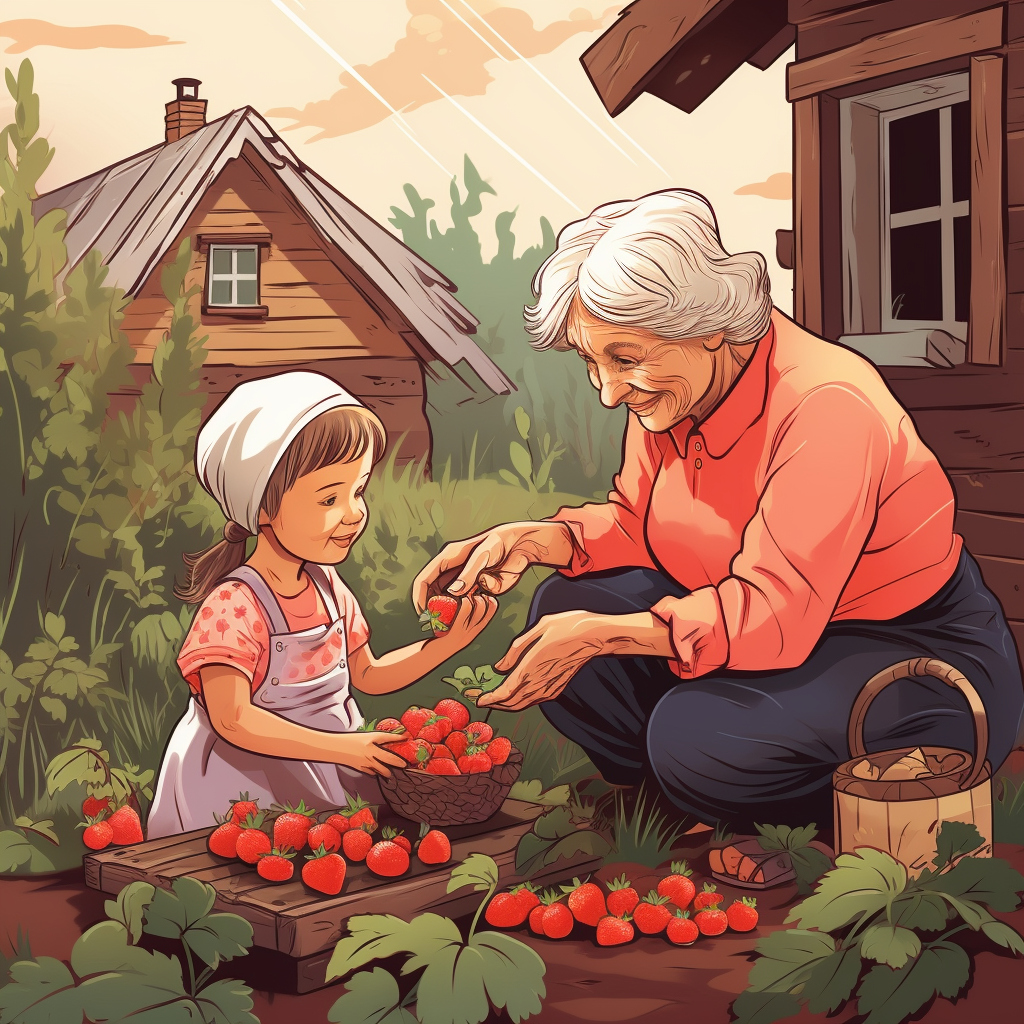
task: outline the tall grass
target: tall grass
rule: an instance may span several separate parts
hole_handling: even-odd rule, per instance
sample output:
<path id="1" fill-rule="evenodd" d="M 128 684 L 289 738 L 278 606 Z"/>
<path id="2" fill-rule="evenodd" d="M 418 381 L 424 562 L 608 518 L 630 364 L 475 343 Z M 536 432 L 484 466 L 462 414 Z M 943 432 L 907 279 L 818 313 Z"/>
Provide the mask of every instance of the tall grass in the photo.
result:
<path id="1" fill-rule="evenodd" d="M 1016 783 L 1010 778 L 1002 777 L 1000 790 L 993 803 L 993 824 L 994 838 L 996 842 L 1024 845 L 1024 779 L 1019 779 Z"/>
<path id="2" fill-rule="evenodd" d="M 671 858 L 671 850 L 684 833 L 688 824 L 680 822 L 670 822 L 666 815 L 652 806 L 648 807 L 647 795 L 642 785 L 633 808 L 628 812 L 621 793 L 615 793 L 615 815 L 612 828 L 615 860 L 640 864 L 653 869 Z"/>

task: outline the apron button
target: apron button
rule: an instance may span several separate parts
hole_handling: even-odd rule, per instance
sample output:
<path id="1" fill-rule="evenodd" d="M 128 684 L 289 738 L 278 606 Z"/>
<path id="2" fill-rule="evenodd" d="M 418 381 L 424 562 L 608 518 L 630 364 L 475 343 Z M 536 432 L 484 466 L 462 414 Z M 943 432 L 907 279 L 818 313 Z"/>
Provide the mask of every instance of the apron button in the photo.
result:
<path id="1" fill-rule="evenodd" d="M 276 645 L 276 650 L 280 653 L 283 649 L 283 644 L 279 641 Z"/>
<path id="2" fill-rule="evenodd" d="M 272 686 L 273 685 L 278 685 L 279 683 L 279 678 L 275 677 L 271 679 Z"/>

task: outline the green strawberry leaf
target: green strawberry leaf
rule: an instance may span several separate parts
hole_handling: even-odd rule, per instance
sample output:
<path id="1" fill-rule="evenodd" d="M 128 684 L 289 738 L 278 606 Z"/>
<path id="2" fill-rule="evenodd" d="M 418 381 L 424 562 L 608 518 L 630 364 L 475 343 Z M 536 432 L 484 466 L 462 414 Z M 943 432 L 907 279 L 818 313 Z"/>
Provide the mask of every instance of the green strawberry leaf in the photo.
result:
<path id="1" fill-rule="evenodd" d="M 403 1006 L 397 982 L 393 976 L 381 967 L 377 967 L 370 971 L 361 972 L 352 976 L 346 984 L 347 991 L 334 1003 L 328 1012 L 328 1021 L 332 1024 L 417 1024 L 417 1018 Z"/>
<path id="2" fill-rule="evenodd" d="M 209 1024 L 260 1024 L 259 1019 L 251 1012 L 253 1005 L 250 988 L 237 979 L 221 979 L 205 986 L 198 993 L 196 999 L 205 1020 Z"/>
<path id="3" fill-rule="evenodd" d="M 831 937 L 820 932 L 797 929 L 775 931 L 758 942 L 756 948 L 759 958 L 752 966 L 748 977 L 749 989 L 762 992 L 788 993 L 807 981 L 814 967 L 835 953 L 835 944 Z"/>
<path id="4" fill-rule="evenodd" d="M 205 916 L 188 928 L 183 937 L 192 951 L 210 967 L 216 969 L 221 961 L 227 961 L 246 954 L 252 945 L 253 935 L 252 925 L 242 917 L 229 913 L 212 913 Z"/>
<path id="5" fill-rule="evenodd" d="M 807 1000 L 809 1010 L 813 1013 L 832 1013 L 849 999 L 860 975 L 862 963 L 860 952 L 856 944 L 851 947 L 837 950 L 815 965 L 800 995 Z"/>
<path id="6" fill-rule="evenodd" d="M 545 963 L 537 952 L 512 935 L 484 930 L 473 935 L 464 956 L 476 953 L 481 959 L 483 984 L 489 1001 L 500 1012 L 503 1007 L 514 1024 L 541 1011 L 541 1000 L 547 995 L 544 981 Z"/>
<path id="7" fill-rule="evenodd" d="M 1002 858 L 985 858 L 965 856 L 951 868 L 940 875 L 922 876 L 916 886 L 922 890 L 941 893 L 960 899 L 985 904 L 994 910 L 1010 912 L 1016 909 L 1020 902 L 1018 893 L 1024 890 L 1024 877 Z"/>
<path id="8" fill-rule="evenodd" d="M 484 891 L 497 887 L 499 874 L 497 866 L 493 859 L 483 854 L 470 854 L 464 861 L 452 870 L 446 891 L 450 893 L 467 885 L 473 885 L 476 891 Z"/>
<path id="9" fill-rule="evenodd" d="M 969 980 L 970 958 L 960 946 L 950 942 L 938 942 L 927 945 L 919 955 L 897 970 L 881 965 L 873 967 L 863 979 L 857 992 L 859 1014 L 867 1014 L 864 1024 L 900 1024 L 914 1014 L 935 994 L 953 999 Z"/>
<path id="10" fill-rule="evenodd" d="M 918 956 L 921 950 L 921 942 L 916 933 L 904 927 L 884 922 L 867 927 L 861 937 L 861 957 L 885 964 L 894 969 L 902 968 L 910 958 Z"/>
<path id="11" fill-rule="evenodd" d="M 415 960 L 420 967 L 434 954 L 453 942 L 460 943 L 462 938 L 457 926 L 449 919 L 432 913 L 420 914 L 410 923 L 390 915 L 360 915 L 348 919 L 349 936 L 338 941 L 327 968 L 326 981 L 342 977 L 375 959 L 385 959 L 403 951 L 413 954 L 413 958 L 406 962 L 402 973 L 408 973 L 415 968 L 410 966 Z"/>
<path id="12" fill-rule="evenodd" d="M 944 821 L 939 824 L 936 839 L 936 854 L 933 862 L 937 871 L 941 871 L 948 865 L 964 855 L 969 854 L 983 846 L 986 842 L 975 825 L 957 821 Z"/>
<path id="13" fill-rule="evenodd" d="M 1024 955 L 1024 938 L 1015 929 L 1001 921 L 992 920 L 983 924 L 981 930 L 989 939 L 1019 955 Z"/>
<path id="14" fill-rule="evenodd" d="M 790 851 L 790 856 L 796 878 L 798 894 L 806 895 L 812 892 L 816 883 L 833 865 L 827 855 L 814 847 L 806 847 Z"/>
<path id="15" fill-rule="evenodd" d="M 737 1019 L 735 1024 L 772 1024 L 776 1021 L 794 1016 L 800 1012 L 800 1000 L 788 993 L 762 992 L 747 989 L 733 1001 L 731 1008 Z"/>
<path id="16" fill-rule="evenodd" d="M 946 901 L 937 893 L 913 891 L 904 894 L 893 901 L 891 915 L 893 924 L 921 931 L 937 931 L 944 927 L 949 915 L 949 910 Z"/>
<path id="17" fill-rule="evenodd" d="M 152 884 L 140 881 L 134 881 L 123 887 L 119 892 L 115 901 L 106 900 L 104 906 L 107 917 L 122 924 L 130 935 L 132 944 L 137 944 L 144 930 L 144 912 L 154 898 L 155 888 Z"/>
<path id="18" fill-rule="evenodd" d="M 544 791 L 541 779 L 521 780 L 515 782 L 509 792 L 508 798 L 515 799 L 546 806 L 566 806 L 569 802 L 571 794 L 569 785 L 556 786 Z"/>
<path id="19" fill-rule="evenodd" d="M 71 972 L 63 962 L 46 956 L 17 960 L 9 966 L 9 982 L 0 988 L 0 1019 L 27 1024 L 45 1024 L 61 1021 L 77 1021 L 83 1019 L 82 998 Z"/>

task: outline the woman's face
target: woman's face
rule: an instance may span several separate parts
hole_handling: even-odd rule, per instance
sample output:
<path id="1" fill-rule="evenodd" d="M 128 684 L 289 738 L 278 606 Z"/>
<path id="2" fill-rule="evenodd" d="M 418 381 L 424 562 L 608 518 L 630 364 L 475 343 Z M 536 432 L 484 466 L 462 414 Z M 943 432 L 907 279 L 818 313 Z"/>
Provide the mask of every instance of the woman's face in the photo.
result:
<path id="1" fill-rule="evenodd" d="M 332 464 L 303 476 L 283 495 L 278 513 L 269 523 L 277 540 L 288 552 L 304 561 L 321 564 L 335 564 L 345 559 L 367 522 L 367 510 L 364 493 L 372 467 L 372 452 L 368 451 L 357 460 Z"/>
<path id="2" fill-rule="evenodd" d="M 592 384 L 599 390 L 601 403 L 610 409 L 624 404 L 637 415 L 645 429 L 654 432 L 666 431 L 687 417 L 711 386 L 714 374 L 714 355 L 708 348 L 716 348 L 723 342 L 721 333 L 705 338 L 666 340 L 642 329 L 616 326 L 595 317 L 577 300 L 571 307 L 567 328 L 568 341 L 586 363 Z"/>

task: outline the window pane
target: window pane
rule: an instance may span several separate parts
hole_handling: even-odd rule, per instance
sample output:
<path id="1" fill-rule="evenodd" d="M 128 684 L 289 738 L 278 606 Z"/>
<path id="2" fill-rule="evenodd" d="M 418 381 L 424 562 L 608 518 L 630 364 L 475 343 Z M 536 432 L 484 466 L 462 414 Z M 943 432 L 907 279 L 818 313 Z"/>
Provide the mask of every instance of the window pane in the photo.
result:
<path id="1" fill-rule="evenodd" d="M 939 109 L 934 109 L 889 121 L 889 190 L 890 212 L 894 213 L 940 205 L 939 126 Z"/>
<path id="2" fill-rule="evenodd" d="M 228 305 L 232 304 L 232 284 L 231 280 L 215 280 L 212 282 L 211 295 L 211 301 L 213 305 Z"/>
<path id="3" fill-rule="evenodd" d="M 930 320 L 941 321 L 943 317 L 941 275 L 941 225 L 938 220 L 891 229 L 891 266 L 890 271 L 892 306 L 892 319 L 897 320 Z"/>
<path id="4" fill-rule="evenodd" d="M 232 274 L 232 269 L 231 250 L 223 248 L 215 248 L 212 250 L 213 256 L 213 272 L 216 274 Z"/>
<path id="5" fill-rule="evenodd" d="M 237 261 L 236 268 L 236 272 L 240 274 L 256 274 L 256 250 L 251 248 L 245 248 L 236 250 Z"/>
<path id="6" fill-rule="evenodd" d="M 968 322 L 970 294 L 970 267 L 971 261 L 970 216 L 954 217 L 955 313 L 955 321 Z"/>
<path id="7" fill-rule="evenodd" d="M 952 171 L 953 201 L 970 200 L 970 164 L 971 154 L 970 131 L 970 105 L 969 100 L 951 106 Z"/>
<path id="8" fill-rule="evenodd" d="M 237 304 L 242 305 L 257 305 L 257 292 L 255 279 L 242 279 L 237 281 Z"/>

